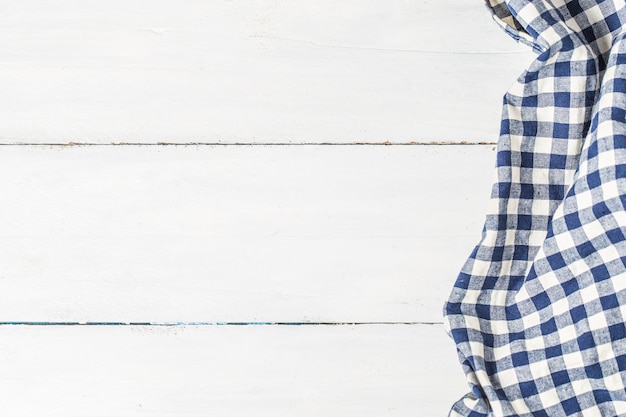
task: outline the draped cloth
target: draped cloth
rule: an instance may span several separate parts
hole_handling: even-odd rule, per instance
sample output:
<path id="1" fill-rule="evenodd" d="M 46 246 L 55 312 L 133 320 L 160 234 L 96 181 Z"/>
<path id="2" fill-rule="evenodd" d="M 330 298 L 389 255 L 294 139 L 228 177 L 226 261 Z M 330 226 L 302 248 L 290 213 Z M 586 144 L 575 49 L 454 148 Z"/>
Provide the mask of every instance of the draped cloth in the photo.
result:
<path id="1" fill-rule="evenodd" d="M 501 127 L 497 151 L 496 178 L 481 239 L 460 272 L 444 310 L 446 330 L 454 340 L 471 392 L 454 405 L 449 416 L 626 416 L 626 30 L 626 0 L 484 0 L 496 21 L 509 35 L 535 49 L 537 57 L 504 95 Z"/>

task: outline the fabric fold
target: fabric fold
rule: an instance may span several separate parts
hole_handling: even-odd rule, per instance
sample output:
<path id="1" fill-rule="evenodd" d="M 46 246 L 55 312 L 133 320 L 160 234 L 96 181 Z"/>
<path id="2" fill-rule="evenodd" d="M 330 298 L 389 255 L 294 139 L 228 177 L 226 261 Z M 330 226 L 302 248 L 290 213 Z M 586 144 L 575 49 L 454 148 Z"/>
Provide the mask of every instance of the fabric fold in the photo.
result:
<path id="1" fill-rule="evenodd" d="M 450 416 L 626 416 L 626 236 L 626 43 L 622 32 L 626 17 L 625 2 L 604 0 L 485 0 L 486 5 L 508 34 L 538 51 L 538 56 L 505 94 L 496 166 L 497 174 L 481 240 L 461 270 L 444 310 L 445 325 L 456 346 L 471 392 L 453 406 Z"/>

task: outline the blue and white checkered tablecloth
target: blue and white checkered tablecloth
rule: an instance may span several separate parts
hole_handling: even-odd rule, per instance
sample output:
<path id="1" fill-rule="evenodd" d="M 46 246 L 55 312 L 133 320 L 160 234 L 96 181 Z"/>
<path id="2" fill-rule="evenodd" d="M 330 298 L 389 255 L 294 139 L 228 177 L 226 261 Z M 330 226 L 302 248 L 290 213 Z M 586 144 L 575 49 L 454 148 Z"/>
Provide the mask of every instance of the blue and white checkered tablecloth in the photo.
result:
<path id="1" fill-rule="evenodd" d="M 516 39 L 532 47 L 539 55 L 505 94 L 497 159 L 497 176 L 481 240 L 459 274 L 444 311 L 446 328 L 455 343 L 472 391 L 454 405 L 449 416 L 626 416 L 626 32 L 626 0 L 484 0 L 497 23 Z"/>

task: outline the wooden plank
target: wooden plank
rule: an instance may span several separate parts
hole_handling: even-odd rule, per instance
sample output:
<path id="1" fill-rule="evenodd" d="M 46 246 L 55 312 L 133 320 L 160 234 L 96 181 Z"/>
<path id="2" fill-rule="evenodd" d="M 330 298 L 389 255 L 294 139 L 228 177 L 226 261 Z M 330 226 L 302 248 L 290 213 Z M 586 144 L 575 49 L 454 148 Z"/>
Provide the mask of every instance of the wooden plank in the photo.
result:
<path id="1" fill-rule="evenodd" d="M 0 372 L 0 408 L 3 414 L 14 417 L 57 416 L 67 417 L 164 416 L 217 416 L 319 417 L 444 416 L 454 401 L 467 390 L 452 344 L 440 326 L 379 326 L 177 326 L 173 327 L 83 326 L 1 326 Z"/>
<path id="2" fill-rule="evenodd" d="M 262 321 L 353 322 L 362 321 L 441 322 L 441 308 L 461 265 L 480 236 L 496 156 L 492 146 L 215 146 L 5 146 L 0 149 L 0 193 L 3 197 L 0 220 L 0 312 L 1 321 L 97 321 L 148 322 Z"/>
<path id="3" fill-rule="evenodd" d="M 69 0 L 56 3 L 44 0 L 1 1 L 0 25 L 0 115 L 0 139 L 1 143 L 136 142 L 177 142 L 243 143 L 493 141 L 498 137 L 501 96 L 534 55 L 511 40 L 494 25 L 480 1 L 396 0 L 288 0 L 237 1 L 171 0 Z"/>

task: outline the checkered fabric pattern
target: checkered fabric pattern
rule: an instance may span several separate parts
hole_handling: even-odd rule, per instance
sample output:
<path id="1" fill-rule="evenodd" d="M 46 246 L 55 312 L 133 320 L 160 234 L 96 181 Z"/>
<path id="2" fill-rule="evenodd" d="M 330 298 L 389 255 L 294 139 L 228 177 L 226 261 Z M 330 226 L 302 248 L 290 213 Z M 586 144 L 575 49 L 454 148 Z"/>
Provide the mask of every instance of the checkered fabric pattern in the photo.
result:
<path id="1" fill-rule="evenodd" d="M 626 0 L 484 0 L 495 19 L 513 38 L 530 45 L 539 55 L 505 94 L 497 161 L 497 175 L 482 238 L 461 271 L 444 309 L 446 328 L 455 343 L 472 391 L 454 405 L 449 416 L 553 416 L 626 416 L 626 30 Z"/>

